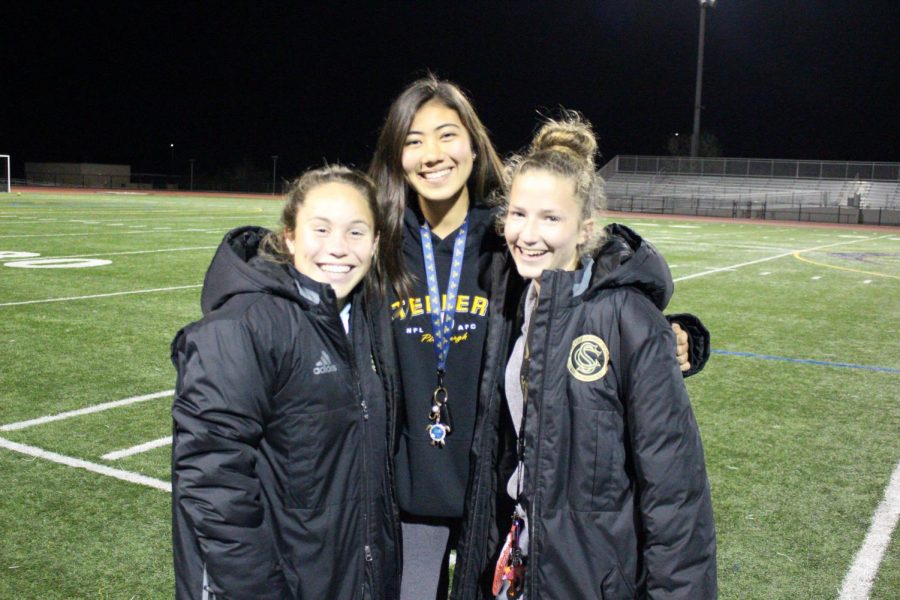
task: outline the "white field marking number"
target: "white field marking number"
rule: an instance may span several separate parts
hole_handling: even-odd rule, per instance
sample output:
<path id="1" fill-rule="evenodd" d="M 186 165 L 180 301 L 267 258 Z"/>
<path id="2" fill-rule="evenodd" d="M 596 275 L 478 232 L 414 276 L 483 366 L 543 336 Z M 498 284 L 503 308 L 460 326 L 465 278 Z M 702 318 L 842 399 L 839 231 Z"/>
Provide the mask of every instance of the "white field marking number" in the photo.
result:
<path id="1" fill-rule="evenodd" d="M 13 261 L 4 263 L 5 267 L 22 268 L 44 269 L 53 268 L 86 268 L 106 265 L 111 264 L 112 261 L 101 259 L 89 259 L 67 258 L 63 259 L 53 258 L 45 258 L 43 259 L 30 259 Z"/>
<path id="2" fill-rule="evenodd" d="M 20 268 L 33 268 L 37 269 L 58 268 L 84 268 L 100 266 L 111 264 L 112 261 L 103 259 L 92 259 L 72 257 L 62 258 L 38 258 L 40 253 L 9 251 L 0 251 L 0 259 L 5 259 L 14 258 L 15 260 L 3 263 L 5 267 Z"/>
<path id="3" fill-rule="evenodd" d="M 190 247 L 133 251 L 104 253 L 100 254 L 90 254 L 79 256 L 70 256 L 39 258 L 40 253 L 12 251 L 0 251 L 0 260 L 13 258 L 17 260 L 5 262 L 3 266 L 19 268 L 81 268 L 108 265 L 113 261 L 100 258 L 93 258 L 99 256 L 126 255 L 148 254 L 153 253 L 216 249 L 216 246 L 201 246 L 199 247 Z"/>

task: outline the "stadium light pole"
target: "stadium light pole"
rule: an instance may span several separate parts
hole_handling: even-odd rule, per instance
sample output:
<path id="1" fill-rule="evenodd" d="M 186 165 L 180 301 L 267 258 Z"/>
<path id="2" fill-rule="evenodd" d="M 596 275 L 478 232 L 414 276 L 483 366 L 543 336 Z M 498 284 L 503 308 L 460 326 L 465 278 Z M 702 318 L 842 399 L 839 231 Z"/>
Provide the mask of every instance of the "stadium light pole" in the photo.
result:
<path id="1" fill-rule="evenodd" d="M 275 195 L 276 173 L 277 161 L 279 157 L 278 155 L 272 155 L 273 163 L 273 167 L 272 190 L 272 195 Z"/>
<path id="2" fill-rule="evenodd" d="M 690 150 L 690 157 L 695 158 L 698 153 L 700 126 L 701 102 L 702 78 L 705 35 L 705 22 L 707 6 L 714 7 L 717 0 L 699 0 L 700 8 L 700 22 L 696 80 L 694 110 L 693 130 L 691 139 Z"/>
<path id="3" fill-rule="evenodd" d="M 166 188 L 170 184 L 171 180 L 174 170 L 174 163 L 175 147 L 174 143 L 169 143 L 170 151 L 170 167 L 168 172 L 168 176 L 166 178 Z"/>
<path id="4" fill-rule="evenodd" d="M 190 165 L 190 191 L 193 191 L 193 181 L 194 165 L 195 159 L 190 157 L 189 161 Z"/>

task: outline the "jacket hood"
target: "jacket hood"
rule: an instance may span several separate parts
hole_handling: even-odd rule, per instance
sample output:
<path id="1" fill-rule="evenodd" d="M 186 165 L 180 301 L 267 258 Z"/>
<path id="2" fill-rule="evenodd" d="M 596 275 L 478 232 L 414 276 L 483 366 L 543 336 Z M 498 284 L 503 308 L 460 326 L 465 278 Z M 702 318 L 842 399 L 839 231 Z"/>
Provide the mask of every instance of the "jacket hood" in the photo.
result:
<path id="1" fill-rule="evenodd" d="M 231 298 L 240 294 L 253 293 L 264 293 L 283 297 L 305 304 L 319 304 L 322 299 L 334 295 L 329 286 L 316 282 L 298 273 L 292 276 L 288 267 L 259 256 L 259 244 L 270 231 L 262 227 L 246 226 L 231 230 L 223 238 L 206 273 L 201 296 L 201 308 L 204 315 L 220 307 Z"/>
<path id="2" fill-rule="evenodd" d="M 623 225 L 614 223 L 605 228 L 606 240 L 594 257 L 593 273 L 586 294 L 590 295 L 602 289 L 628 286 L 640 289 L 661 311 L 666 307 L 674 292 L 674 285 L 668 265 L 656 248 L 631 229 Z"/>

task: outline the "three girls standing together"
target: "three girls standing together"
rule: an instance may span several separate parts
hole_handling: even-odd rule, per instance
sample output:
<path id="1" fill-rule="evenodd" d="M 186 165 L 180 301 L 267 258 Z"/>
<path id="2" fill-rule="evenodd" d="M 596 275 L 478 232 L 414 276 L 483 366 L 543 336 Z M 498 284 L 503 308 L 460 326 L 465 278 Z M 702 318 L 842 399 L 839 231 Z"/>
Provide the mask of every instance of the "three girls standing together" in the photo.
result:
<path id="1" fill-rule="evenodd" d="M 502 164 L 469 100 L 454 84 L 427 77 L 408 86 L 389 109 L 368 176 L 340 166 L 307 171 L 292 187 L 277 234 L 249 226 L 228 233 L 206 276 L 202 299 L 204 318 L 180 331 L 172 345 L 178 376 L 173 413 L 173 528 L 177 598 L 430 599 L 447 597 L 447 554 L 457 547 L 454 598 L 713 598 L 716 594 L 714 525 L 699 434 L 681 378 L 688 365 L 684 334 L 661 315 L 674 289 L 667 265 L 654 248 L 625 226 L 596 224 L 603 205 L 602 181 L 595 174 L 596 141 L 590 125 L 573 112 L 544 125 L 527 151 Z M 684 314 L 676 318 L 689 330 L 694 372 L 705 362 L 705 329 Z"/>

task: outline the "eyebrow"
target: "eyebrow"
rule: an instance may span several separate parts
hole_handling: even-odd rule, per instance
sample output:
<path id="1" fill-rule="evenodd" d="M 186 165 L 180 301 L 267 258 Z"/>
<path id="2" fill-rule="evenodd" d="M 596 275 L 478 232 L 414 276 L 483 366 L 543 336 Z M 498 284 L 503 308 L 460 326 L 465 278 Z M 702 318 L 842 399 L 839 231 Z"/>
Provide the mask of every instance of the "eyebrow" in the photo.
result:
<path id="1" fill-rule="evenodd" d="M 348 225 L 354 225 L 361 224 L 371 228 L 373 226 L 368 222 L 364 219 L 356 219 L 349 222 Z M 322 216 L 312 215 L 309 220 L 312 221 L 323 221 L 330 224 L 332 223 L 332 220 L 326 217 Z"/>
<path id="2" fill-rule="evenodd" d="M 452 127 L 458 129 L 460 128 L 460 125 L 453 123 L 444 123 L 434 128 L 435 131 L 448 127 Z M 418 130 L 411 130 L 407 132 L 407 136 L 417 134 L 422 136 L 423 132 Z"/>
<path id="3" fill-rule="evenodd" d="M 545 208 L 541 207 L 536 210 L 532 211 L 533 212 L 540 215 L 553 214 L 557 214 L 563 212 L 556 208 Z M 508 203 L 508 209 L 514 209 L 518 210 L 527 211 L 522 205 L 514 203 Z"/>

